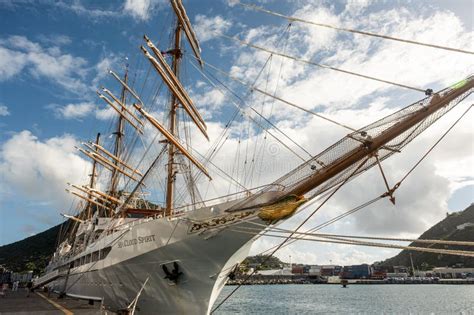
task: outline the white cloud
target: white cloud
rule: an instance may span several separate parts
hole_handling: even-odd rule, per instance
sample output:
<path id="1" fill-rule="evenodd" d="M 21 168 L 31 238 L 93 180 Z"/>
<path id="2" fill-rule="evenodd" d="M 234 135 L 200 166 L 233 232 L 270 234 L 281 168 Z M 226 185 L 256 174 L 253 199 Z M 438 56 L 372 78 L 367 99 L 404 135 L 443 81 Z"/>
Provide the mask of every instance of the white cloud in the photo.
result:
<path id="1" fill-rule="evenodd" d="M 8 80 L 22 71 L 27 62 L 25 59 L 25 54 L 8 49 L 0 46 L 0 81 Z"/>
<path id="2" fill-rule="evenodd" d="M 148 11 L 151 3 L 151 0 L 126 0 L 125 3 L 124 7 L 124 11 L 130 14 L 135 17 L 139 18 L 143 20 L 147 20 L 149 16 L 149 15 Z"/>
<path id="3" fill-rule="evenodd" d="M 96 118 L 100 120 L 107 120 L 117 117 L 117 113 L 112 107 L 109 107 L 105 108 L 96 110 L 95 115 Z"/>
<path id="4" fill-rule="evenodd" d="M 82 80 L 87 73 L 87 61 L 83 58 L 67 54 L 63 54 L 60 49 L 56 46 L 45 48 L 39 44 L 31 41 L 23 36 L 11 36 L 6 39 L 0 40 L 0 73 L 3 80 L 10 79 L 25 69 L 33 76 L 37 78 L 47 78 L 67 90 L 68 92 L 82 95 L 90 89 Z"/>
<path id="5" fill-rule="evenodd" d="M 83 103 L 69 104 L 62 106 L 55 105 L 51 107 L 53 108 L 55 114 L 58 118 L 67 119 L 76 119 L 83 118 L 87 116 L 94 110 L 95 106 L 93 103 L 85 102 L 81 102 Z"/>
<path id="6" fill-rule="evenodd" d="M 416 237 L 444 217 L 448 210 L 447 201 L 456 187 L 462 187 L 473 178 L 474 162 L 472 140 L 472 126 L 468 117 L 449 135 L 457 141 L 444 141 L 416 170 L 396 192 L 397 201 L 395 207 L 385 199 L 329 227 L 324 231 L 344 234 L 359 234 Z M 301 26 L 294 28 L 288 46 L 292 47 L 288 53 L 337 67 L 409 84 L 414 86 L 439 88 L 451 84 L 473 72 L 473 64 L 467 56 L 420 47 L 362 37 L 320 32 L 317 28 L 309 30 Z M 280 76 L 280 59 L 274 58 L 267 88 L 266 71 L 256 85 L 272 93 L 278 80 L 278 96 L 356 128 L 363 126 L 425 96 L 389 86 L 285 60 Z M 457 17 L 448 12 L 438 12 L 420 16 L 403 8 L 399 10 L 379 11 L 371 14 L 370 19 L 359 20 L 354 12 L 341 17 L 345 25 L 360 29 L 376 30 L 381 33 L 472 50 L 473 33 L 463 28 Z M 245 147 L 238 140 L 247 140 L 246 122 L 235 122 L 241 127 L 235 127 L 214 161 L 236 179 L 248 185 L 251 169 L 243 162 L 256 151 L 256 156 L 264 161 L 254 174 L 253 186 L 270 182 L 274 178 L 287 172 L 301 162 L 280 145 L 276 156 L 269 154 L 269 136 L 265 149 L 262 145 L 262 137 L 250 132 L 251 139 Z M 277 102 L 273 106 L 272 120 L 288 135 L 312 153 L 316 154 L 345 135 L 347 131 Z M 280 253 L 281 257 L 299 257 L 302 262 L 327 263 L 369 263 L 393 255 L 396 251 L 384 251 L 350 247 L 319 246 L 306 242 L 301 246 L 295 244 Z M 383 193 L 385 189 L 379 170 L 374 168 L 349 184 L 307 224 L 312 227 Z M 471 97 L 428 130 L 399 154 L 382 163 L 391 185 L 401 178 L 439 136 L 465 108 Z M 252 82 L 267 59 L 269 54 L 239 47 L 239 55 L 225 47 L 223 51 L 236 59 L 230 71 L 247 82 Z M 264 47 L 277 47 L 279 36 L 274 35 L 280 28 L 258 27 L 247 31 L 241 36 Z M 330 24 L 338 24 L 339 17 L 327 8 L 317 19 Z M 310 212 L 306 211 L 284 223 L 284 227 L 294 227 Z M 213 195 L 220 195 L 230 185 L 215 179 Z M 262 102 L 263 97 L 254 91 L 247 104 Z M 214 130 L 210 126 L 211 139 L 215 139 L 223 130 L 222 126 Z M 256 243 L 251 253 L 257 253 L 266 246 Z M 271 102 L 261 110 L 268 113 Z M 195 147 L 205 146 L 199 141 Z M 298 40 L 306 38 L 302 45 Z M 467 144 L 461 148 L 458 143 Z M 272 48 L 281 51 L 281 47 Z M 443 21 L 442 25 L 434 22 Z"/>
<path id="7" fill-rule="evenodd" d="M 225 97 L 219 90 L 214 88 L 206 91 L 201 94 L 193 95 L 192 98 L 194 102 L 199 108 L 201 115 L 206 119 L 210 119 L 219 115 L 222 114 L 221 108 L 225 101 Z"/>
<path id="8" fill-rule="evenodd" d="M 383 249 L 379 248 L 375 251 L 367 250 L 363 247 L 338 244 L 330 244 L 308 241 L 299 241 L 288 246 L 283 247 L 274 255 L 284 262 L 290 262 L 290 256 L 292 263 L 319 264 L 327 264 L 348 265 L 366 263 L 370 263 L 382 260 L 386 257 L 392 256 L 398 252 L 397 250 Z M 284 239 L 269 237 L 259 238 L 253 245 L 250 254 L 251 255 L 259 254 L 279 244 Z"/>
<path id="9" fill-rule="evenodd" d="M 345 10 L 348 14 L 355 15 L 359 15 L 363 13 L 374 1 L 372 0 L 350 0 L 346 2 Z"/>
<path id="10" fill-rule="evenodd" d="M 326 228 L 325 232 L 344 234 L 398 236 L 415 238 L 438 221 L 442 220 L 448 210 L 447 201 L 452 194 L 452 184 L 463 182 L 472 175 L 474 167 L 471 116 L 466 117 L 451 133 L 450 137 L 455 137 L 456 141 L 445 140 L 421 163 L 396 192 L 396 206 L 392 205 L 386 198 Z M 323 207 L 307 225 L 305 229 L 313 227 L 354 207 L 382 194 L 385 190 L 382 176 L 376 167 L 360 176 L 336 194 L 330 203 Z M 327 245 L 326 247 L 309 242 L 289 246 L 292 253 L 284 251 L 277 256 L 284 258 L 290 255 L 316 263 L 328 263 L 332 259 L 334 263 L 345 264 L 371 262 L 391 256 L 397 251 L 387 251 L 373 250 L 362 247 L 348 247 L 343 249 L 339 246 Z M 469 105 L 468 99 L 408 146 L 401 153 L 382 163 L 386 175 L 391 185 L 400 180 L 421 156 Z M 317 119 L 309 121 L 303 129 L 297 131 L 306 136 L 299 139 L 303 146 L 310 148 L 324 143 L 328 139 L 322 139 L 322 129 L 325 137 L 329 135 L 331 143 L 336 135 L 334 127 L 326 124 L 320 124 Z M 363 124 L 368 120 L 374 120 L 374 116 L 384 116 L 389 109 L 381 107 L 372 107 L 368 109 L 339 111 L 333 118 L 340 120 L 344 117 L 349 117 Z M 309 214 L 308 210 L 284 223 L 283 227 L 291 229 Z M 262 246 L 257 243 L 252 251 L 254 253 L 271 246 Z M 447 166 L 452 169 L 458 169 L 452 174 L 443 168 Z M 466 143 L 466 148 L 459 148 L 458 143 Z M 308 208 L 315 209 L 318 203 Z M 357 252 L 365 255 L 353 255 Z M 466 200 L 467 205 L 473 200 Z M 285 128 L 283 132 L 291 132 Z M 277 244 L 273 239 L 271 244 Z M 463 161 L 460 168 L 459 161 Z M 321 149 L 311 149 L 317 151 Z"/>
<path id="11" fill-rule="evenodd" d="M 124 9 L 124 13 L 128 14 L 135 18 L 145 21 L 149 19 L 155 10 L 166 2 L 162 0 L 125 0 Z"/>
<path id="12" fill-rule="evenodd" d="M 90 163 L 84 160 L 75 153 L 74 147 L 77 143 L 76 139 L 69 135 L 55 137 L 41 141 L 29 131 L 25 130 L 14 135 L 0 146 L 0 162 L 1 190 L 8 190 L 14 192 L 20 192 L 32 201 L 52 201 L 51 212 L 63 211 L 68 208 L 72 199 L 64 190 L 66 182 L 83 183 L 87 181 L 87 175 L 90 170 Z"/>
<path id="13" fill-rule="evenodd" d="M 87 8 L 79 1 L 75 1 L 72 3 L 67 2 L 59 1 L 52 4 L 62 9 L 69 10 L 73 12 L 78 15 L 94 18 L 108 17 L 108 18 L 120 16 L 120 12 L 116 11 L 107 10 L 99 9 L 91 9 Z"/>
<path id="14" fill-rule="evenodd" d="M 474 72 L 474 65 L 470 57 L 464 54 L 451 54 L 440 50 L 344 33 L 295 22 L 292 27 L 287 45 L 286 53 L 319 63 L 425 89 L 445 86 Z M 269 85 L 272 90 L 278 80 L 278 96 L 288 99 L 307 108 L 312 109 L 323 106 L 335 109 L 361 105 L 359 101 L 376 93 L 404 93 L 404 91 L 393 86 L 284 59 L 284 66 L 279 77 L 279 58 L 274 57 L 272 65 Z M 380 10 L 372 13 L 363 19 L 346 14 L 338 16 L 332 8 L 306 6 L 290 15 L 307 18 L 312 21 L 372 31 L 398 37 L 473 50 L 473 33 L 463 28 L 462 24 L 458 18 L 450 12 L 445 11 L 435 12 L 431 15 L 421 15 L 403 8 L 395 10 Z M 267 53 L 239 46 L 239 53 L 234 64 L 230 72 L 250 83 L 269 56 Z M 244 31 L 246 41 L 281 52 L 286 39 L 281 33 L 281 28 L 261 26 Z M 258 83 L 266 84 L 262 77 Z M 315 86 L 319 91 L 314 94 Z M 226 48 L 227 52 L 234 52 Z"/>
<path id="15" fill-rule="evenodd" d="M 339 33 L 295 22 L 290 32 L 287 53 L 342 68 L 422 87 L 438 87 L 457 80 L 473 70 L 473 64 L 467 57 L 420 47 Z M 472 125 L 463 123 L 454 130 L 456 141 L 444 141 L 401 187 L 396 193 L 397 201 L 396 207 L 384 200 L 329 227 L 326 231 L 359 234 L 379 234 L 415 236 L 443 217 L 447 209 L 446 203 L 454 187 L 462 187 L 472 176 L 473 163 L 472 146 L 459 144 L 472 144 Z M 357 128 L 386 115 L 423 96 L 393 87 L 274 57 L 270 71 L 265 71 L 256 85 L 264 90 L 269 77 L 267 91 L 273 92 L 278 81 L 277 95 L 336 120 Z M 406 9 L 370 11 L 367 5 L 361 5 L 353 1 L 346 6 L 346 11 L 339 15 L 332 8 L 305 6 L 292 14 L 320 22 L 376 31 L 401 37 L 463 48 L 472 47 L 472 31 L 464 29 L 458 18 L 449 12 L 443 11 L 421 14 Z M 212 161 L 247 187 L 268 183 L 299 165 L 301 161 L 256 126 L 248 123 L 239 115 L 226 135 L 227 141 Z M 314 155 L 345 135 L 347 131 L 277 102 L 273 103 L 254 92 L 248 98 L 248 102 L 266 114 L 282 131 L 283 135 L 272 129 L 273 133 L 303 156 L 301 151 L 282 137 L 287 134 Z M 9 78 L 30 67 L 36 75 L 50 78 L 53 73 L 64 74 L 55 66 L 45 69 L 39 66 L 40 61 L 61 55 L 60 49 L 48 49 L 21 37 L 14 42 L 4 41 L 0 43 L 0 56 L 7 56 L 11 62 L 0 68 L 0 73 Z M 308 228 L 384 192 L 385 188 L 378 170 L 374 168 L 348 185 L 308 223 Z M 304 247 L 297 244 L 281 252 L 282 257 L 290 255 L 302 262 L 327 263 L 359 263 L 378 259 L 393 252 L 386 251 L 354 250 L 350 247 L 315 246 L 304 243 Z M 421 136 L 401 153 L 382 163 L 391 184 L 400 178 L 459 112 L 455 110 Z M 230 55 L 234 63 L 230 68 L 233 73 L 249 83 L 253 81 L 269 54 L 240 47 L 231 51 L 227 45 L 222 52 Z M 206 90 L 199 81 L 193 100 L 207 116 L 220 112 L 227 113 L 228 97 L 224 97 L 215 89 Z M 247 40 L 281 51 L 284 43 L 281 39 L 281 28 L 265 26 L 247 30 L 241 34 Z M 228 31 L 233 24 L 220 16 L 197 15 L 195 26 L 202 42 L 209 41 L 216 33 Z M 68 141 L 65 136 L 41 142 L 26 131 L 9 140 L 8 152 L 14 151 L 14 147 L 22 145 L 44 156 L 55 143 Z M 213 165 L 208 165 L 214 180 L 210 182 L 202 181 L 208 198 L 236 191 L 236 187 L 217 175 Z M 126 2 L 123 10 L 139 19 L 149 19 L 151 1 Z M 36 164 L 41 171 L 32 170 L 35 176 L 31 185 L 45 185 L 37 180 L 37 173 L 44 173 L 48 168 L 42 163 L 28 160 L 24 152 L 19 161 L 29 167 Z M 225 129 L 225 122 L 208 122 L 208 131 L 212 143 Z M 210 145 L 195 131 L 191 145 L 202 153 Z M 9 158 L 2 160 L 2 170 L 20 169 L 10 153 Z M 109 119 L 114 112 L 109 108 L 94 112 L 98 119 Z M 110 59 L 104 58 L 95 67 L 99 73 L 110 66 Z M 294 226 L 306 212 L 285 222 L 285 227 Z M 8 177 L 17 187 L 28 186 L 26 180 L 15 183 L 15 172 Z M 363 19 L 356 16 L 362 9 L 372 13 Z M 72 158 L 61 150 L 52 150 L 62 157 L 63 153 Z M 252 251 L 259 252 L 258 242 Z M 58 64 L 66 64 L 67 58 Z M 145 135 L 152 137 L 155 132 Z"/>
<path id="16" fill-rule="evenodd" d="M 462 79 L 474 70 L 474 65 L 469 57 L 428 48 L 331 31 L 295 22 L 291 28 L 286 53 L 325 64 L 418 87 L 439 89 Z M 385 199 L 329 227 L 324 231 L 337 233 L 416 237 L 445 216 L 448 200 L 454 188 L 472 182 L 474 165 L 472 133 L 472 126 L 468 117 L 449 135 L 457 141 L 444 141 L 416 170 L 396 192 L 397 201 L 395 206 Z M 273 93 L 278 81 L 277 96 L 356 128 L 364 126 L 424 97 L 423 93 L 417 93 L 276 57 L 272 57 L 271 70 L 265 69 L 257 82 L 257 87 Z M 396 10 L 370 9 L 371 0 L 363 3 L 349 3 L 342 14 L 338 15 L 332 7 L 305 6 L 291 14 L 319 22 L 381 33 L 409 39 L 472 50 L 473 32 L 465 28 L 457 17 L 447 11 L 438 11 L 425 14 L 401 7 Z M 246 187 L 269 183 L 302 162 L 281 145 L 271 145 L 274 140 L 254 125 L 238 118 L 225 136 L 227 140 L 212 161 Z M 283 132 L 314 154 L 318 153 L 348 133 L 348 131 L 284 105 L 266 100 L 258 92 L 252 92 L 246 102 L 267 115 L 273 109 L 272 120 Z M 374 168 L 350 183 L 307 224 L 308 229 L 385 192 L 384 184 L 378 168 Z M 397 251 L 335 246 L 317 246 L 305 241 L 304 246 L 294 245 L 279 255 L 300 257 L 302 262 L 327 263 L 360 263 L 383 259 Z M 401 178 L 460 113 L 471 97 L 428 130 L 399 154 L 382 163 L 391 185 Z M 252 83 L 270 54 L 239 46 L 237 50 L 227 45 L 222 47 L 221 53 L 235 61 L 228 70 L 246 82 Z M 260 26 L 243 31 L 240 38 L 282 52 L 285 43 L 281 27 Z M 205 197 L 212 197 L 239 190 L 227 180 L 215 175 L 217 170 L 209 164 L 214 179 L 208 186 Z M 212 107 L 211 94 L 201 88 L 193 97 L 204 112 Z M 225 129 L 224 123 L 208 123 L 208 131 L 212 143 Z M 230 96 L 220 99 L 218 110 L 230 113 Z M 309 210 L 285 222 L 285 227 L 295 227 Z M 200 32 L 214 33 L 208 24 L 212 16 L 195 23 L 204 26 Z M 194 148 L 207 148 L 208 144 L 197 135 L 192 141 Z M 230 86 L 242 96 L 247 92 L 232 82 Z M 273 129 L 274 133 L 302 155 L 302 153 Z M 257 243 L 251 252 L 258 253 L 263 247 Z M 364 20 L 358 16 L 361 12 L 371 12 Z M 460 148 L 459 143 L 469 144 Z"/>
<path id="17" fill-rule="evenodd" d="M 118 56 L 113 53 L 110 53 L 97 62 L 97 63 L 94 67 L 94 69 L 96 73 L 96 75 L 92 81 L 92 86 L 96 88 L 100 85 L 101 81 L 106 78 L 109 74 L 108 71 L 112 69 L 118 69 L 119 65 L 122 60 L 122 58 Z M 123 58 L 123 62 L 128 62 L 127 59 Z"/>
<path id="18" fill-rule="evenodd" d="M 233 7 L 239 3 L 239 0 L 227 0 L 227 4 L 231 7 Z"/>
<path id="19" fill-rule="evenodd" d="M 142 21 L 146 21 L 165 4 L 167 4 L 167 0 L 125 0 L 123 6 L 117 6 L 115 2 L 111 9 L 96 6 L 93 8 L 83 5 L 81 0 L 77 0 L 72 3 L 61 1 L 54 2 L 52 5 L 64 10 L 68 10 L 78 15 L 87 17 L 99 21 L 100 18 L 122 18 L 125 16 L 130 16 L 138 19 Z M 107 1 L 102 3 L 107 4 Z"/>
<path id="20" fill-rule="evenodd" d="M 6 116 L 10 115 L 10 113 L 7 106 L 3 105 L 0 104 L 0 116 Z"/>
<path id="21" fill-rule="evenodd" d="M 333 47 L 337 34 L 338 35 L 336 31 L 331 29 L 311 26 L 299 23 L 293 23 L 291 32 L 294 36 L 297 34 L 295 43 L 300 47 L 304 45 L 307 50 L 305 55 L 310 56 L 319 50 L 326 50 Z M 293 15 L 309 21 L 317 21 L 321 23 L 338 26 L 340 25 L 340 17 L 331 10 L 333 9 L 322 6 L 315 7 L 314 5 L 309 5 L 297 10 Z"/>
<path id="22" fill-rule="evenodd" d="M 211 17 L 199 14 L 195 18 L 194 29 L 200 42 L 203 43 L 217 36 L 222 33 L 224 33 L 232 26 L 231 22 L 218 15 L 218 16 Z"/>

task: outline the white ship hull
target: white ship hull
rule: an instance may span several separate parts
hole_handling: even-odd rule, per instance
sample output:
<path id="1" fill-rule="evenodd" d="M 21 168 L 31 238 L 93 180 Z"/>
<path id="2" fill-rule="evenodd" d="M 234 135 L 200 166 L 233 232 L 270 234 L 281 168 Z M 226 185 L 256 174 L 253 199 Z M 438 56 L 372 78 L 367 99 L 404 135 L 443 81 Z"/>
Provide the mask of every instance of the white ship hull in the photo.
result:
<path id="1" fill-rule="evenodd" d="M 123 230 L 119 230 L 99 240 L 71 260 L 76 260 L 101 248 L 112 247 L 105 259 L 86 263 L 70 269 L 68 277 L 64 267 L 60 276 L 47 284 L 50 289 L 72 296 L 103 301 L 106 308 L 113 310 L 125 309 L 136 296 L 146 279 L 149 279 L 139 298 L 136 311 L 143 314 L 208 314 L 231 273 L 247 256 L 255 237 L 254 235 L 234 231 L 235 228 L 250 227 L 254 228 L 259 226 L 263 230 L 264 221 L 257 217 L 257 211 L 251 210 L 232 213 L 225 212 L 218 208 L 228 208 L 228 204 L 200 209 L 192 212 L 187 216 L 170 220 L 162 218 L 148 220 L 144 219 L 131 223 Z M 171 272 L 174 262 L 178 262 L 179 270 L 183 273 L 176 283 L 165 278 L 166 274 L 163 270 L 164 263 Z M 203 221 L 215 226 L 200 225 Z"/>

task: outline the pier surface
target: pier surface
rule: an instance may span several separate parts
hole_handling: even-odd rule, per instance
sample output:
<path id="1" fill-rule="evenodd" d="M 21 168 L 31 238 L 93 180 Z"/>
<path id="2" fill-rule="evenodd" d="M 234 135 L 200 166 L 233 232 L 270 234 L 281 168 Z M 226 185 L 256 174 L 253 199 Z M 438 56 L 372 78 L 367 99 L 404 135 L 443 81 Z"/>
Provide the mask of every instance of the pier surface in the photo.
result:
<path id="1" fill-rule="evenodd" d="M 6 292 L 6 296 L 0 296 L 0 315 L 13 314 L 17 315 L 22 314 L 57 315 L 65 314 L 69 315 L 74 314 L 111 314 L 113 313 L 101 311 L 100 303 L 94 303 L 94 305 L 89 305 L 88 301 L 84 300 L 73 299 L 68 297 L 59 299 L 57 294 L 50 294 L 39 291 L 32 292 L 27 298 L 27 293 L 25 289 L 20 289 L 15 292 L 9 290 Z"/>

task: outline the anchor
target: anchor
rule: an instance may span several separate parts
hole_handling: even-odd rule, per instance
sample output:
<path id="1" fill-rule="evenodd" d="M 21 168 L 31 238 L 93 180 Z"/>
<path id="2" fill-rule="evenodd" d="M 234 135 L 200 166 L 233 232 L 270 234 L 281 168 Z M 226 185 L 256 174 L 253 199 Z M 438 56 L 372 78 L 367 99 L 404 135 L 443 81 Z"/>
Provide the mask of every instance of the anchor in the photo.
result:
<path id="1" fill-rule="evenodd" d="M 177 284 L 179 277 L 184 273 L 180 271 L 179 270 L 179 266 L 177 262 L 173 262 L 173 270 L 170 272 L 168 268 L 164 263 L 162 266 L 162 268 L 165 274 L 166 274 L 165 279 L 168 279 L 173 282 Z"/>

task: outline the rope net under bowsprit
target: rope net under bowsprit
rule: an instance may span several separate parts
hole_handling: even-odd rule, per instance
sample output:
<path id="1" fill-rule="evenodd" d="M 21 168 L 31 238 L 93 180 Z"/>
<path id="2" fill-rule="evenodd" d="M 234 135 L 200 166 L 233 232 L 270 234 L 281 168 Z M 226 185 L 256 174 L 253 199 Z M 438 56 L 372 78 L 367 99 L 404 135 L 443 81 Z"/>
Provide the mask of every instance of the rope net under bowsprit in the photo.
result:
<path id="1" fill-rule="evenodd" d="M 275 182 L 286 191 L 290 191 L 299 183 L 325 167 L 334 163 L 348 153 L 356 149 L 366 139 L 375 138 L 392 126 L 420 110 L 424 109 L 426 105 L 430 102 L 433 96 L 429 96 L 422 100 L 410 105 L 359 130 L 350 134 Z M 380 161 L 384 160 L 393 154 L 399 151 L 440 118 L 448 112 L 474 91 L 470 89 L 462 94 L 442 108 L 425 118 L 424 120 L 405 131 L 384 145 L 378 152 L 378 157 Z M 312 198 L 342 182 L 359 166 L 357 162 L 345 170 L 314 189 L 309 194 Z M 354 175 L 360 174 L 377 164 L 376 157 L 369 157 L 361 168 Z M 453 88 L 447 88 L 437 93 L 442 96 L 450 92 Z"/>
<path id="2" fill-rule="evenodd" d="M 365 141 L 376 138 L 392 126 L 426 109 L 427 105 L 432 101 L 433 97 L 444 96 L 463 85 L 474 80 L 473 75 L 455 85 L 442 90 L 435 94 L 431 95 L 404 108 L 369 125 L 349 134 L 319 154 L 307 161 L 262 190 L 261 192 L 274 191 L 279 191 L 279 197 L 290 193 L 303 182 L 319 172 L 343 159 L 347 158 L 349 154 L 361 146 Z M 471 87 L 450 101 L 444 106 L 437 110 L 384 144 L 375 154 L 370 154 L 364 159 L 357 162 L 315 187 L 305 194 L 308 198 L 312 198 L 330 189 L 343 182 L 364 172 L 377 164 L 377 157 L 381 161 L 398 152 L 441 117 L 447 113 L 474 91 Z M 238 207 L 245 207 L 257 194 L 240 203 Z"/>

